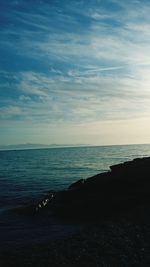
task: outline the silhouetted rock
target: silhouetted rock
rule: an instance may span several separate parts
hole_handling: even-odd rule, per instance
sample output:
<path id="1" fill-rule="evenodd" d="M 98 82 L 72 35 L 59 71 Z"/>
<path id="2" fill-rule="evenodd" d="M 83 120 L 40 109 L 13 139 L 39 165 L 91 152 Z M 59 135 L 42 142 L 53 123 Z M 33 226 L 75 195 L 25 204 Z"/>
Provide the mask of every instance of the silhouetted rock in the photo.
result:
<path id="1" fill-rule="evenodd" d="M 69 189 L 78 189 L 82 187 L 84 185 L 85 179 L 82 179 L 78 180 L 78 181 L 74 183 L 69 186 Z"/>
<path id="2" fill-rule="evenodd" d="M 81 179 L 71 185 L 68 189 L 63 191 L 50 193 L 48 196 L 39 203 L 33 207 L 33 213 L 37 213 L 44 210 L 48 211 L 55 215 L 60 216 L 64 216 L 78 218 L 99 218 L 105 215 L 109 215 L 136 207 L 136 206 L 150 203 L 150 157 L 145 158 L 140 158 L 120 164 L 116 165 L 110 167 L 110 171 L 96 175 L 92 177 L 85 179 Z M 31 215 L 31 206 L 28 211 Z"/>

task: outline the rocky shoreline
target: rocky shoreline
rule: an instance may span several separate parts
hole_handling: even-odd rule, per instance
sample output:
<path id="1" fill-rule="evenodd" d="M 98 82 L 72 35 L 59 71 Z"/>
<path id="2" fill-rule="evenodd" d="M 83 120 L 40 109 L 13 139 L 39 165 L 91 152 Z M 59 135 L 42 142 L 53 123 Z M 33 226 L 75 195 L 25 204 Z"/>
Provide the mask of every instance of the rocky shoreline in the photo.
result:
<path id="1" fill-rule="evenodd" d="M 96 175 L 92 177 L 85 179 L 81 179 L 69 186 L 69 188 L 63 191 L 57 192 L 52 191 L 45 197 L 37 203 L 33 205 L 16 210 L 18 213 L 23 214 L 35 215 L 44 212 L 48 212 L 54 216 L 57 216 L 76 219 L 80 220 L 81 219 L 101 218 L 104 216 L 109 216 L 123 211 L 127 211 L 133 209 L 139 205 L 143 205 L 145 203 L 150 203 L 150 156 L 145 158 L 138 158 L 121 164 L 115 165 L 110 167 L 110 171 Z"/>
<path id="2" fill-rule="evenodd" d="M 40 267 L 51 266 L 58 267 L 62 266 L 67 267 L 117 267 L 128 267 L 132 266 L 141 267 L 150 266 L 150 168 L 150 157 L 134 160 L 110 167 L 110 171 L 89 178 L 85 180 L 80 180 L 73 184 L 66 190 L 59 192 L 50 192 L 46 197 L 35 204 L 16 211 L 23 216 L 30 215 L 29 220 L 33 216 L 37 216 L 37 221 L 39 216 L 56 216 L 67 221 L 73 220 L 73 222 L 82 223 L 82 229 L 63 238 L 54 241 L 49 241 L 35 245 L 25 246 L 17 250 L 7 251 L 0 258 L 0 266 L 4 267 L 21 266 L 33 266 Z"/>

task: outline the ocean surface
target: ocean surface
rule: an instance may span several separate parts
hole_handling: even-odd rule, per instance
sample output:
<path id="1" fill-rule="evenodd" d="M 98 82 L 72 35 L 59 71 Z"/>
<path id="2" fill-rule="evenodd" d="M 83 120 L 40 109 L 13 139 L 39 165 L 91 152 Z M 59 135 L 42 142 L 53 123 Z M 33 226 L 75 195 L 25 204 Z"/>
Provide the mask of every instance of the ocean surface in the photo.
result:
<path id="1" fill-rule="evenodd" d="M 0 249 L 5 250 L 15 248 L 31 243 L 35 244 L 47 241 L 51 238 L 56 238 L 67 234 L 73 231 L 76 231 L 77 226 L 66 224 L 68 223 L 58 221 L 53 218 L 22 216 L 15 213 L 14 211 L 17 207 L 21 207 L 39 199 L 50 190 L 61 190 L 68 187 L 72 183 L 82 178 L 86 178 L 109 170 L 109 166 L 133 159 L 139 157 L 145 157 L 150 156 L 150 145 L 120 145 L 116 146 L 78 147 L 57 148 L 9 151 L 0 151 L 0 230 L 1 242 Z"/>

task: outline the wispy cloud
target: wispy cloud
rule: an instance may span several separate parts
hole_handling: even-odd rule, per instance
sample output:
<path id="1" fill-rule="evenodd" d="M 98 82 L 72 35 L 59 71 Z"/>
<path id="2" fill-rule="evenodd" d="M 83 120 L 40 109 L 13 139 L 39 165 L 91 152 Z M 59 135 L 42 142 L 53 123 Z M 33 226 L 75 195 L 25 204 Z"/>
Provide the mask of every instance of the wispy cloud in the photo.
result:
<path id="1" fill-rule="evenodd" d="M 3 51 L 2 58 L 1 84 L 2 90 L 2 96 L 1 119 L 7 121 L 16 120 L 21 120 L 34 123 L 49 124 L 69 124 L 75 126 L 88 123 L 103 121 L 114 121 L 127 120 L 137 118 L 147 118 L 150 114 L 150 94 L 149 90 L 150 82 L 149 74 L 150 68 L 150 62 L 149 58 L 150 54 L 149 46 L 150 38 L 150 3 L 147 1 L 125 1 L 113 0 L 111 1 L 96 1 L 85 3 L 85 1 L 70 1 L 69 6 L 67 1 L 54 3 L 49 3 L 46 1 L 38 2 L 37 6 L 32 1 L 30 10 L 25 1 L 15 1 L 8 5 L 6 14 L 2 14 L 6 25 L 1 27 L 1 37 L 2 35 L 1 47 Z"/>
<path id="2" fill-rule="evenodd" d="M 145 73 L 139 72 L 140 82 L 128 77 L 124 78 L 107 77 L 103 77 L 95 75 L 80 77 L 80 83 L 73 81 L 72 76 L 66 81 L 57 77 L 52 79 L 49 77 L 39 73 L 39 74 L 27 72 L 28 73 L 20 73 L 20 82 L 17 86 L 20 95 L 17 100 L 7 107 L 3 107 L 1 114 L 3 119 L 15 117 L 22 118 L 26 120 L 41 121 L 41 123 L 50 122 L 54 122 L 56 121 L 60 123 L 70 122 L 79 123 L 100 120 L 116 120 L 149 116 L 150 110 L 149 105 L 150 107 L 149 88 L 149 80 L 146 80 Z M 147 81 L 146 87 L 142 88 L 142 84 Z"/>

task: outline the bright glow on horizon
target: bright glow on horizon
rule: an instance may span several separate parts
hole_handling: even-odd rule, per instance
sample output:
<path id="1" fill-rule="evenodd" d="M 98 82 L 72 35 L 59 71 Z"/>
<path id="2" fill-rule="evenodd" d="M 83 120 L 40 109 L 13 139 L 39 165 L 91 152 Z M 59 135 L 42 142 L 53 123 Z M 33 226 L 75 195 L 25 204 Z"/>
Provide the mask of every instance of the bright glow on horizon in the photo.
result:
<path id="1" fill-rule="evenodd" d="M 0 123 L 1 127 L 0 136 L 0 145 L 26 143 L 53 144 L 86 144 L 97 145 L 150 143 L 150 63 L 149 59 L 150 53 L 149 45 L 150 41 L 150 2 L 146 0 L 127 1 L 111 0 L 103 0 L 83 1 L 77 0 L 65 1 L 51 1 L 39 0 L 28 3 L 24 0 L 13 1 L 9 0 L 5 2 L 0 0 L 0 14 L 2 19 L 0 23 L 1 38 L 0 49 L 1 62 L 0 67 Z"/>

